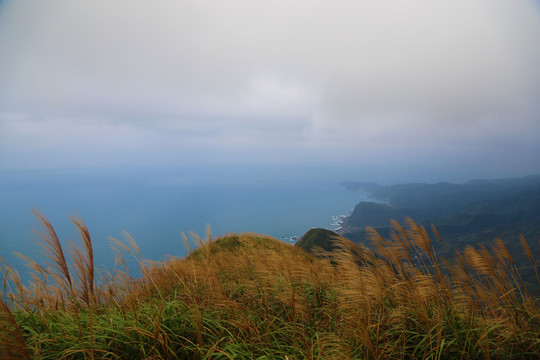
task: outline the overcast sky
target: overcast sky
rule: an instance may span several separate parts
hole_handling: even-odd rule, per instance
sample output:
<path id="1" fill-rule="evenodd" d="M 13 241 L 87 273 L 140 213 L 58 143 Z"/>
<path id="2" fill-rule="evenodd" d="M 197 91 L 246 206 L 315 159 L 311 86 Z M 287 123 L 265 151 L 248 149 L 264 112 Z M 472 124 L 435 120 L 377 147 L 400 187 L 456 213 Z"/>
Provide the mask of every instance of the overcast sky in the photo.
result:
<path id="1" fill-rule="evenodd" d="M 540 7 L 535 0 L 266 0 L 151 0 L 0 0 L 0 169 L 95 167 L 201 164 L 274 165 L 340 165 L 384 171 L 459 172 L 470 178 L 516 176 L 540 172 Z"/>

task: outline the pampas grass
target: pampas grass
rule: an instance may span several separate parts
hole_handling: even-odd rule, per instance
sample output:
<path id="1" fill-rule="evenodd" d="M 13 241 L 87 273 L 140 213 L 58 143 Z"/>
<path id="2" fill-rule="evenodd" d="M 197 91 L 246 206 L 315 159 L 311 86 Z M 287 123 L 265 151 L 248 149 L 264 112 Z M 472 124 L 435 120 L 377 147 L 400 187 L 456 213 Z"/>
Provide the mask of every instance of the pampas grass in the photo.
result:
<path id="1" fill-rule="evenodd" d="M 407 219 L 404 227 L 393 220 L 393 231 L 387 240 L 369 228 L 375 252 L 342 238 L 336 238 L 337 251 L 311 256 L 301 249 L 260 234 L 228 234 L 215 239 L 209 228 L 204 239 L 194 234 L 182 235 L 190 254 L 184 259 L 171 258 L 162 262 L 145 262 L 135 240 L 127 233 L 113 243 L 117 256 L 112 273 L 95 271 L 90 233 L 80 218 L 71 218 L 79 232 L 82 246 L 71 243 L 66 257 L 52 226 L 41 212 L 35 211 L 44 228 L 38 233 L 43 245 L 49 252 L 45 266 L 23 256 L 33 274 L 31 282 L 24 286 L 17 273 L 4 262 L 1 267 L 4 280 L 3 295 L 9 305 L 0 302 L 1 355 L 24 358 L 125 359 L 234 359 L 315 359 L 388 358 L 417 359 L 536 358 L 540 349 L 540 315 L 537 298 L 530 295 L 504 243 L 496 239 L 493 247 L 468 248 L 448 259 L 437 253 L 435 245 L 426 229 Z M 134 256 L 141 269 L 141 278 L 131 277 L 124 258 Z M 444 247 L 444 242 L 435 230 L 433 239 Z M 525 239 L 520 239 L 527 254 Z M 190 242 L 198 245 L 191 249 Z"/>
<path id="2" fill-rule="evenodd" d="M 24 336 L 15 318 L 10 310 L 3 300 L 0 299 L 0 334 L 2 335 L 0 338 L 0 358 L 5 360 L 16 359 L 31 359 L 30 354 L 28 350 Z"/>

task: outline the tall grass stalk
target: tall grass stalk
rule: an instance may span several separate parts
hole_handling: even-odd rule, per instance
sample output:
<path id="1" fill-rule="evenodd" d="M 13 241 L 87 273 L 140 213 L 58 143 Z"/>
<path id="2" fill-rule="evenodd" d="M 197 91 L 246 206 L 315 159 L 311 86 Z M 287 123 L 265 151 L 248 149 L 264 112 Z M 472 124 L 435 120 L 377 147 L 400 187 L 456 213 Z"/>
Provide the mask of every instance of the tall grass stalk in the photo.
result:
<path id="1" fill-rule="evenodd" d="M 376 253 L 342 238 L 335 239 L 338 250 L 313 256 L 298 248 L 259 234 L 228 234 L 215 239 L 209 229 L 204 239 L 194 234 L 183 236 L 190 255 L 182 259 L 172 258 L 162 262 L 145 262 L 135 240 L 127 233 L 113 243 L 117 255 L 112 272 L 95 270 L 90 233 L 80 218 L 71 218 L 81 237 L 81 248 L 71 242 L 67 258 L 52 226 L 41 212 L 35 211 L 45 230 L 38 233 L 44 248 L 50 252 L 45 265 L 23 256 L 34 275 L 26 286 L 18 274 L 3 261 L 1 266 L 3 278 L 3 297 L 8 303 L 0 303 L 0 355 L 23 358 L 124 359 L 364 359 L 417 359 L 537 358 L 540 348 L 540 315 L 537 298 L 530 295 L 511 256 L 502 241 L 496 239 L 494 247 L 467 248 L 448 260 L 439 254 L 426 229 L 407 219 L 405 227 L 396 222 L 388 239 L 369 229 Z M 138 279 L 130 274 L 125 258 L 126 254 L 134 257 L 142 271 Z M 435 240 L 446 247 L 436 231 Z M 196 249 L 189 246 L 190 241 L 197 244 Z"/>

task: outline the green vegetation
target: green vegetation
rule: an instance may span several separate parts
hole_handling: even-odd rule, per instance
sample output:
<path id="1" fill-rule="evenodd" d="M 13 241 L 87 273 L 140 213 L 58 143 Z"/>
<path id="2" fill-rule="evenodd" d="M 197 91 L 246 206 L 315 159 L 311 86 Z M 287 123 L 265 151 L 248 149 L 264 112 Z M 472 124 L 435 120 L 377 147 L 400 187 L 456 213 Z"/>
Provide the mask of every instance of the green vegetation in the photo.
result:
<path id="1" fill-rule="evenodd" d="M 306 232 L 302 237 L 295 245 L 301 248 L 309 253 L 315 254 L 321 251 L 326 252 L 331 252 L 336 250 L 340 247 L 335 241 L 335 239 L 341 238 L 340 235 L 330 230 L 319 228 L 314 228 Z"/>
<path id="2" fill-rule="evenodd" d="M 452 265 L 435 252 L 434 242 L 442 242 L 437 235 L 430 237 L 424 228 L 407 219 L 406 229 L 394 221 L 391 235 L 385 239 L 373 229 L 369 230 L 377 254 L 359 249 L 351 242 L 336 239 L 330 256 L 316 258 L 299 248 L 259 234 L 230 234 L 214 240 L 209 231 L 205 240 L 193 234 L 198 247 L 192 252 L 185 237 L 190 256 L 149 264 L 143 261 L 136 243 L 128 234 L 114 244 L 118 255 L 113 273 L 100 273 L 94 268 L 92 244 L 88 230 L 80 219 L 72 219 L 81 236 L 81 247 L 72 244 L 65 253 L 49 221 L 41 213 L 35 212 L 44 225 L 40 235 L 42 245 L 48 251 L 49 263 L 41 265 L 27 258 L 27 263 L 33 272 L 32 283 L 24 285 L 15 271 L 6 264 L 2 266 L 4 284 L 0 309 L 0 359 L 389 359 L 497 359 L 501 358 L 536 359 L 540 350 L 540 313 L 537 299 L 528 293 L 504 244 L 497 240 L 492 249 L 467 247 Z M 124 261 L 124 254 L 132 254 L 141 265 L 142 275 L 139 279 L 130 276 Z M 521 244 L 535 267 L 534 260 L 524 239 Z"/>

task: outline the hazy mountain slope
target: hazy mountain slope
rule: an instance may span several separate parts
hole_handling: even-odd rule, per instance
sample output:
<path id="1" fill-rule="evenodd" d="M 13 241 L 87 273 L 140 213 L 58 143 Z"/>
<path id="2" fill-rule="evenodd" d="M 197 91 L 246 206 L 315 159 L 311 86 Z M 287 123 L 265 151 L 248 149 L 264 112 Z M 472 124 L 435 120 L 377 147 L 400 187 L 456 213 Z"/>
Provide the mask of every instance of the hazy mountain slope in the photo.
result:
<path id="1" fill-rule="evenodd" d="M 386 200 L 395 207 L 400 208 L 423 209 L 436 209 L 449 215 L 454 212 L 458 211 L 471 204 L 479 201 L 503 199 L 503 198 L 517 194 L 527 190 L 533 190 L 540 186 L 540 176 L 535 175 L 522 178 L 508 179 L 484 180 L 476 180 L 461 184 L 452 184 L 443 182 L 435 184 L 423 184 L 417 183 L 396 185 L 381 187 L 373 191 L 373 197 Z"/>
<path id="2" fill-rule="evenodd" d="M 437 221 L 439 228 L 447 232 L 468 230 L 496 225 L 519 224 L 532 222 L 540 220 L 540 189 L 535 190 L 530 190 L 506 197 L 502 199 L 482 201 L 471 204 L 453 215 Z"/>
<path id="3" fill-rule="evenodd" d="M 391 218 L 400 221 L 405 217 L 410 217 L 419 222 L 425 222 L 434 223 L 444 228 L 445 232 L 468 230 L 472 228 L 534 221 L 540 217 L 540 176 L 530 176 L 525 178 L 487 181 L 473 181 L 463 184 L 440 183 L 436 184 L 407 184 L 382 187 L 374 191 L 374 196 L 380 199 L 386 199 L 390 204 L 379 204 L 368 202 L 358 203 L 353 212 L 344 222 L 343 234 L 362 230 L 365 226 L 382 227 L 388 226 Z"/>
<path id="4" fill-rule="evenodd" d="M 347 231 L 362 230 L 365 226 L 380 227 L 388 226 L 390 219 L 402 220 L 405 217 L 411 217 L 419 221 L 432 218 L 440 211 L 429 209 L 398 208 L 388 204 L 383 204 L 372 202 L 361 202 L 355 206 L 355 208 L 349 217 L 346 218 L 343 223 L 343 228 Z"/>
<path id="5" fill-rule="evenodd" d="M 520 234 L 528 241 L 533 259 L 540 259 L 540 176 L 531 176 L 527 178 L 486 181 L 474 181 L 461 185 L 443 183 L 431 185 L 427 184 L 408 184 L 379 188 L 378 195 L 384 194 L 392 201 L 390 205 L 367 203 L 358 204 L 350 217 L 345 220 L 341 234 L 352 241 L 369 244 L 370 240 L 364 229 L 366 225 L 375 227 L 382 236 L 389 236 L 391 231 L 390 218 L 401 222 L 404 217 L 410 217 L 430 230 L 433 223 L 446 243 L 446 251 L 450 256 L 470 245 L 480 245 L 491 246 L 495 238 L 499 238 L 504 242 L 517 265 L 523 269 L 523 276 L 533 283 L 537 282 L 528 256 L 523 250 L 520 241 Z"/>

